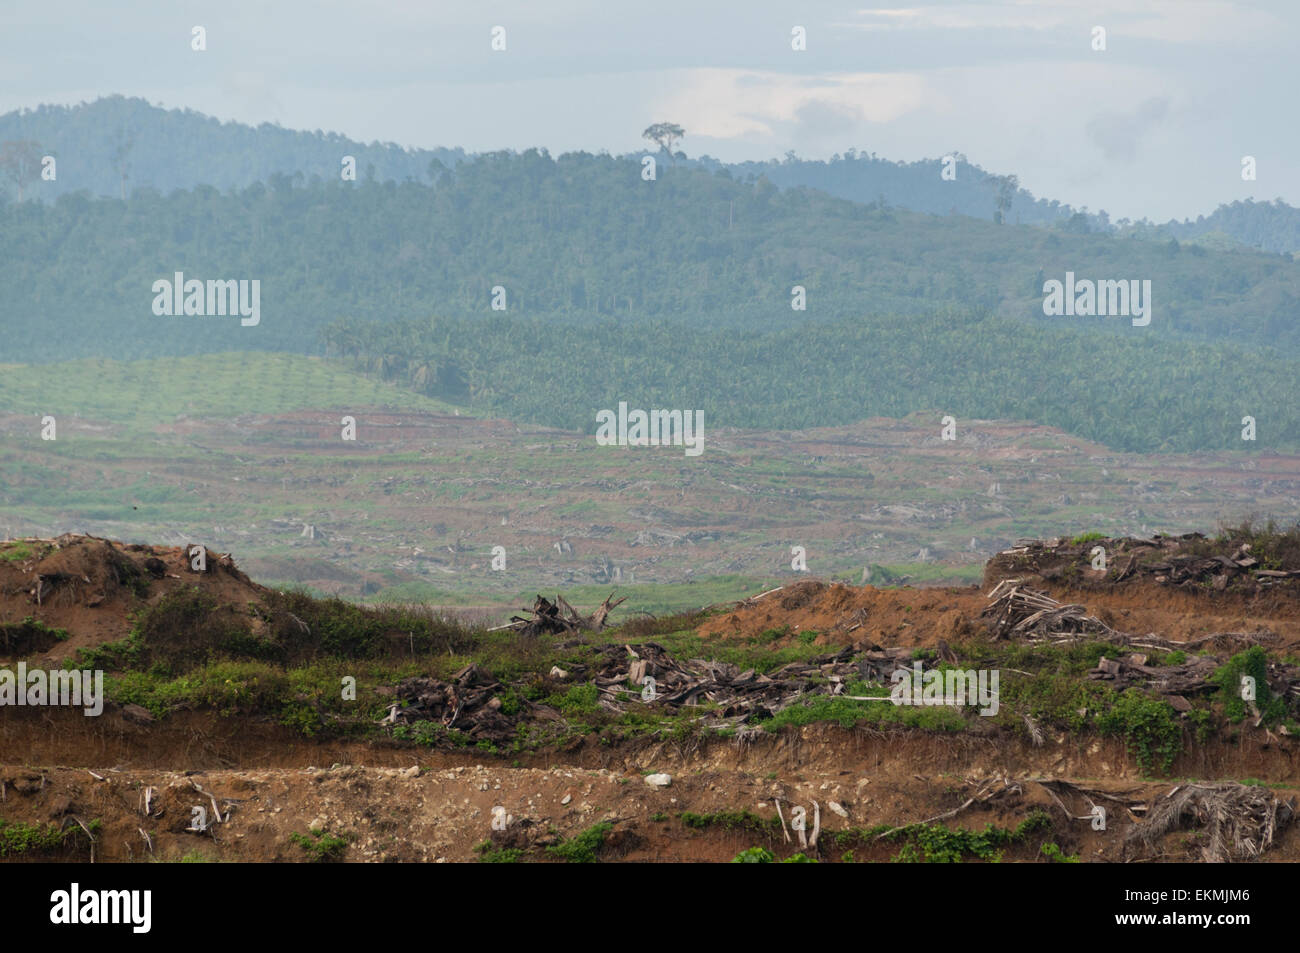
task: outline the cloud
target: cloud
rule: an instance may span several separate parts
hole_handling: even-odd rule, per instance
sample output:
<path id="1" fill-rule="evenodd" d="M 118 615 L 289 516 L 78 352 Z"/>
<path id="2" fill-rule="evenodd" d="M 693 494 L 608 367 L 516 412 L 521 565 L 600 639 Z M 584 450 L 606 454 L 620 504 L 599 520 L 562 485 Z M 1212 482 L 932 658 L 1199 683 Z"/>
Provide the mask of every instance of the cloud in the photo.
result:
<path id="1" fill-rule="evenodd" d="M 857 105 L 817 100 L 810 100 L 799 106 L 796 111 L 797 137 L 802 140 L 820 141 L 831 140 L 836 142 L 851 141 L 863 118 Z"/>
<path id="2" fill-rule="evenodd" d="M 1236 0 L 1145 0 L 1140 6 L 1126 0 L 978 0 L 974 2 L 921 4 L 908 8 L 862 9 L 855 11 L 857 20 L 842 25 L 868 31 L 970 30 L 1037 31 L 1081 31 L 1085 37 L 1092 25 L 1104 25 L 1113 36 L 1129 41 L 1145 40 L 1169 43 L 1250 46 L 1288 42 L 1285 32 L 1296 14 L 1282 5 L 1270 11 L 1265 4 L 1249 4 Z"/>
<path id="3" fill-rule="evenodd" d="M 226 99 L 240 114 L 261 116 L 265 119 L 279 120 L 285 117 L 284 109 L 270 82 L 264 73 L 254 70 L 235 70 L 225 75 L 220 84 L 221 92 Z"/>
<path id="4" fill-rule="evenodd" d="M 696 134 L 717 140 L 769 136 L 779 127 L 791 124 L 821 136 L 838 134 L 864 123 L 888 123 L 927 105 L 926 83 L 917 75 L 905 73 L 873 74 L 840 74 L 804 77 L 772 72 L 726 69 L 696 69 L 675 71 L 667 93 L 656 106 L 656 115 L 671 115 Z"/>
<path id="5" fill-rule="evenodd" d="M 1140 140 L 1164 120 L 1169 108 L 1169 100 L 1163 97 L 1145 100 L 1132 114 L 1109 113 L 1096 116 L 1087 123 L 1086 130 L 1089 140 L 1101 150 L 1108 160 L 1130 162 L 1136 159 Z"/>

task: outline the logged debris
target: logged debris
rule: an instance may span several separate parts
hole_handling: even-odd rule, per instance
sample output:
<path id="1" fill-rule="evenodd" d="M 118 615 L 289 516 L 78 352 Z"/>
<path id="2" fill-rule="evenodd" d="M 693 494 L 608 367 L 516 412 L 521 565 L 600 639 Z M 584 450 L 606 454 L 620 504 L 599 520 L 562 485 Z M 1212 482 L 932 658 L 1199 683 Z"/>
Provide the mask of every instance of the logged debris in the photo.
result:
<path id="1" fill-rule="evenodd" d="M 1219 592 L 1236 591 L 1251 593 L 1275 587 L 1300 577 L 1300 568 L 1284 568 L 1276 558 L 1271 560 L 1253 550 L 1251 543 L 1234 540 L 1210 540 L 1198 532 L 1177 536 L 1156 536 L 1150 539 L 1128 538 L 1099 538 L 1077 541 L 1024 539 L 993 557 L 985 566 L 984 585 L 988 586 L 1012 577 L 1040 583 L 1065 583 L 1085 587 L 1108 586 L 1128 580 L 1152 582 L 1158 585 Z M 1104 551 L 1106 562 L 1099 569 L 1094 555 L 1098 549 Z"/>
<path id="2" fill-rule="evenodd" d="M 503 714 L 502 684 L 472 662 L 455 675 L 451 682 L 425 677 L 410 677 L 397 685 L 395 691 L 396 700 L 381 723 L 409 725 L 419 722 L 435 722 L 448 731 L 456 731 L 475 741 L 504 742 L 514 737 L 517 718 Z"/>
<path id="3" fill-rule="evenodd" d="M 886 682 L 895 669 L 911 663 L 910 648 L 876 649 L 859 652 L 850 647 L 800 663 L 789 663 L 767 675 L 729 663 L 700 659 L 678 660 L 657 642 L 605 646 L 590 663 L 573 665 L 569 671 L 553 667 L 549 678 L 563 682 L 594 683 L 599 707 L 616 714 L 638 709 L 676 711 L 701 708 L 701 723 L 708 728 L 734 727 L 765 720 L 808 697 L 823 695 L 857 698 L 844 692 L 852 681 Z M 549 703 L 529 701 L 471 663 L 449 682 L 429 677 L 409 677 L 390 690 L 394 698 L 381 724 L 392 726 L 433 722 L 448 732 L 458 732 L 473 741 L 503 742 L 515 738 L 520 724 L 529 720 L 552 720 L 562 717 Z M 509 714 L 505 709 L 505 697 L 512 699 Z"/>
<path id="4" fill-rule="evenodd" d="M 593 679 L 600 693 L 600 704 L 610 711 L 623 712 L 630 706 L 650 704 L 676 708 L 711 704 L 717 707 L 705 724 L 712 727 L 742 724 L 769 718 L 803 698 L 814 695 L 844 695 L 847 683 L 856 680 L 886 682 L 893 671 L 911 660 L 910 648 L 874 649 L 859 653 L 850 647 L 800 663 L 789 663 L 767 675 L 748 668 L 742 672 L 735 664 L 700 659 L 676 660 L 659 644 L 650 642 L 637 645 L 608 646 L 583 676 Z"/>
<path id="5" fill-rule="evenodd" d="M 1273 845 L 1276 837 L 1294 818 L 1294 802 L 1290 799 L 1283 801 L 1267 789 L 1230 782 L 1211 784 L 1185 784 L 1176 786 L 1150 806 L 1145 818 L 1134 826 L 1126 836 L 1125 853 L 1134 852 L 1130 860 L 1154 860 L 1167 856 L 1160 849 L 1160 842 L 1165 835 L 1175 831 L 1193 829 L 1204 832 L 1200 847 L 1200 859 L 1206 862 L 1221 863 L 1255 860 Z"/>
<path id="6" fill-rule="evenodd" d="M 1024 639 L 1030 641 L 1068 641 L 1083 637 L 1127 641 L 1128 637 L 1088 614 L 1083 605 L 1063 605 L 1044 593 L 1023 585 L 1021 579 L 1006 579 L 999 583 L 988 596 L 990 603 L 981 615 L 998 639 Z"/>
<path id="7" fill-rule="evenodd" d="M 1181 714 L 1193 710 L 1188 697 L 1208 696 L 1220 688 L 1214 680 L 1215 671 L 1227 661 L 1226 655 L 1207 654 L 1186 656 L 1187 652 L 1209 645 L 1226 653 L 1277 639 L 1270 633 L 1217 633 L 1178 643 L 1149 633 L 1138 638 L 1114 629 L 1089 614 L 1081 605 L 1064 605 L 1041 592 L 1024 586 L 1021 579 L 1007 579 L 1000 582 L 989 595 L 989 604 L 981 616 L 996 638 L 1060 644 L 1086 638 L 1115 643 L 1115 652 L 1103 655 L 1088 675 L 1091 680 L 1109 682 L 1118 691 L 1137 686 L 1159 695 Z M 1268 684 L 1275 694 L 1289 698 L 1300 697 L 1300 667 L 1271 660 L 1268 664 Z M 1149 665 L 1150 655 L 1130 649 L 1149 649 L 1163 652 L 1181 650 L 1186 657 L 1176 664 Z"/>
<path id="8" fill-rule="evenodd" d="M 1097 665 L 1089 674 L 1089 679 L 1110 682 L 1115 689 L 1121 692 L 1130 687 L 1141 687 L 1161 695 L 1176 711 L 1185 712 L 1193 709 L 1187 697 L 1209 695 L 1218 688 L 1211 678 L 1221 663 L 1212 656 L 1194 656 L 1177 665 L 1149 666 L 1145 654 L 1130 654 L 1116 658 L 1101 657 Z"/>
<path id="9" fill-rule="evenodd" d="M 1085 638 L 1113 642 L 1121 646 L 1153 649 L 1163 651 L 1182 650 L 1186 651 L 1210 649 L 1231 653 L 1251 646 L 1276 642 L 1279 637 L 1266 630 L 1247 633 L 1237 632 L 1214 633 L 1183 641 L 1170 640 L 1151 633 L 1135 636 L 1114 629 L 1088 613 L 1083 605 L 1063 605 L 1040 591 L 1025 586 L 1022 579 L 1005 579 L 988 594 L 989 603 L 979 616 L 997 639 L 1022 639 L 1032 642 L 1050 641 L 1057 644 Z M 1137 665 L 1145 665 L 1145 658 L 1135 655 Z M 1112 675 L 1119 674 L 1117 670 L 1106 670 Z"/>
<path id="10" fill-rule="evenodd" d="M 1119 692 L 1131 687 L 1140 687 L 1161 695 L 1179 712 L 1191 711 L 1188 696 L 1207 696 L 1221 687 L 1214 679 L 1215 673 L 1225 660 L 1212 655 L 1192 656 L 1179 664 L 1167 665 L 1148 665 L 1148 656 L 1139 652 L 1111 658 L 1102 655 L 1097 665 L 1089 674 L 1089 679 L 1110 682 Z M 1300 666 L 1277 661 L 1268 661 L 1265 668 L 1268 688 L 1274 695 L 1288 699 L 1300 698 Z"/>
<path id="11" fill-rule="evenodd" d="M 625 601 L 627 596 L 614 601 L 612 592 L 591 615 L 585 616 L 579 613 L 561 596 L 557 594 L 556 601 L 552 603 L 539 594 L 530 612 L 532 617 L 513 616 L 507 625 L 496 627 L 493 631 L 512 630 L 529 637 L 534 637 L 541 634 L 577 633 L 583 631 L 598 631 L 605 628 L 611 611 Z"/>

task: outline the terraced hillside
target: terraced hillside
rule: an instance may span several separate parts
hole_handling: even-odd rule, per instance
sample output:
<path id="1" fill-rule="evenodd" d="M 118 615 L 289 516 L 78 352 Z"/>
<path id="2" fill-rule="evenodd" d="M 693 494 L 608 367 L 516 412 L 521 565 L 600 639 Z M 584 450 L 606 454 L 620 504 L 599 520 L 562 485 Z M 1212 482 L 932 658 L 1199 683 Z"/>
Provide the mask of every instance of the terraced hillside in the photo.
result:
<path id="1" fill-rule="evenodd" d="M 306 357 L 233 354 L 226 358 L 74 363 L 47 368 L 9 368 L 0 378 L 0 427 L 0 537 L 53 536 L 72 531 L 155 545 L 199 542 L 232 556 L 255 578 L 373 601 L 414 600 L 471 609 L 526 606 L 537 591 L 561 587 L 574 598 L 597 601 L 615 584 L 631 596 L 626 609 L 683 610 L 743 596 L 804 575 L 861 583 L 975 582 L 986 559 L 1023 537 L 1100 532 L 1113 536 L 1188 532 L 1259 513 L 1300 513 L 1300 456 L 1266 453 L 1127 455 L 1042 427 L 1002 421 L 961 421 L 954 441 L 942 440 L 939 413 L 790 432 L 710 430 L 703 455 L 687 459 L 679 448 L 600 447 L 590 435 L 487 419 Z M 57 439 L 41 439 L 45 415 L 57 420 Z M 343 440 L 343 417 L 355 420 L 356 441 Z M 803 547 L 808 573 L 796 572 L 794 547 Z"/>

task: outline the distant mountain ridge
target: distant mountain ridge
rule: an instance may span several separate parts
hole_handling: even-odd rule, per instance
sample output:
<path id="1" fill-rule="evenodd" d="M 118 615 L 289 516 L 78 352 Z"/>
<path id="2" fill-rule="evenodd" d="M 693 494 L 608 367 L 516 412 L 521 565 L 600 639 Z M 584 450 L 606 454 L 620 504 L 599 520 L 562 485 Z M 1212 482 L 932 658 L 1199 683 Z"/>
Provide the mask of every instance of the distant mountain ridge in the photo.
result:
<path id="1" fill-rule="evenodd" d="M 192 110 L 164 109 L 139 98 L 112 96 L 74 106 L 43 106 L 0 115 L 0 141 L 33 140 L 57 158 L 57 180 L 41 184 L 37 194 L 53 198 L 83 189 L 96 196 L 117 197 L 143 186 L 163 193 L 205 185 L 224 191 L 269 181 L 273 175 L 338 178 L 344 154 L 355 157 L 357 179 L 364 179 L 372 172 L 375 179 L 429 181 L 431 161 L 450 167 L 468 158 L 462 149 L 411 150 L 392 143 L 361 143 L 336 133 L 296 131 L 265 123 L 255 127 L 232 121 L 225 122 Z"/>
<path id="2" fill-rule="evenodd" d="M 226 192 L 284 176 L 299 184 L 339 177 L 343 155 L 354 156 L 358 180 L 433 182 L 442 169 L 482 157 L 459 148 L 413 149 L 390 143 L 362 143 L 334 132 L 288 130 L 267 122 L 255 127 L 232 121 L 223 122 L 190 109 L 165 109 L 141 99 L 114 95 L 74 106 L 45 105 L 0 115 L 0 142 L 33 141 L 58 160 L 58 178 L 28 189 L 28 195 L 49 199 L 83 189 L 100 196 L 119 197 L 137 188 L 152 188 L 162 193 L 204 185 Z M 781 160 L 726 163 L 708 156 L 680 158 L 680 166 L 722 170 L 743 181 L 764 177 L 779 188 L 816 188 L 838 198 L 932 214 L 991 219 L 998 211 L 998 189 L 1009 189 L 1006 222 L 1059 227 L 1068 232 L 1129 231 L 1138 237 L 1239 245 L 1276 253 L 1300 252 L 1300 210 L 1280 201 L 1238 201 L 1192 220 L 1114 224 L 1105 211 L 1093 212 L 1036 196 L 953 152 L 955 179 L 941 179 L 941 158 L 899 163 L 851 149 L 826 161 L 801 159 L 791 153 Z M 17 196 L 13 182 L 5 181 L 0 196 Z"/>

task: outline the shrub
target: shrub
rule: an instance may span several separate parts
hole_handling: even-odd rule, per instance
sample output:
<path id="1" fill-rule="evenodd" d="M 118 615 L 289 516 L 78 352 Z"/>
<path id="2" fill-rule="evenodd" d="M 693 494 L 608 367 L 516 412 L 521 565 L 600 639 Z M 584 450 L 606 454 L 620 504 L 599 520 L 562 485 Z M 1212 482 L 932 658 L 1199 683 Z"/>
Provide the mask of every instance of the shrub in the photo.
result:
<path id="1" fill-rule="evenodd" d="M 1154 772 L 1158 757 L 1161 770 L 1167 771 L 1182 749 L 1182 729 L 1177 713 L 1167 702 L 1147 695 L 1138 689 L 1130 688 L 1117 698 L 1111 707 L 1097 716 L 1097 725 L 1102 734 L 1125 737 L 1130 753 L 1137 759 L 1142 773 L 1149 774 Z"/>
<path id="2" fill-rule="evenodd" d="M 589 863 L 595 861 L 597 853 L 604 844 L 606 837 L 612 829 L 612 824 L 608 822 L 601 822 L 577 835 L 547 848 L 548 854 L 570 863 Z"/>
<path id="3" fill-rule="evenodd" d="M 523 856 L 524 850 L 517 848 L 495 847 L 491 840 L 484 840 L 474 846 L 473 850 L 479 854 L 479 862 L 484 863 L 516 863 Z"/>
<path id="4" fill-rule="evenodd" d="M 322 830 L 320 831 L 309 831 L 306 835 L 292 831 L 289 836 L 292 841 L 302 847 L 308 854 L 312 862 L 330 862 L 340 860 L 351 839 L 347 835 L 339 836 Z"/>
<path id="5" fill-rule="evenodd" d="M 1014 829 L 999 828 L 990 823 L 981 831 L 953 829 L 937 824 L 914 824 L 886 833 L 886 839 L 908 841 L 892 860 L 896 862 L 956 863 L 968 856 L 994 862 L 1000 860 L 1003 848 L 1023 840 L 1032 832 L 1050 827 L 1050 819 L 1044 810 L 1034 810 Z"/>
<path id="6" fill-rule="evenodd" d="M 1226 664 L 1216 670 L 1211 679 L 1219 688 L 1218 697 L 1223 704 L 1226 717 L 1234 724 L 1243 720 L 1249 712 L 1248 704 L 1241 698 L 1241 681 L 1243 676 L 1250 676 L 1255 682 L 1255 704 L 1266 725 L 1272 726 L 1288 715 L 1285 701 L 1273 693 L 1267 682 L 1267 656 L 1261 646 L 1252 647 L 1231 657 Z"/>

